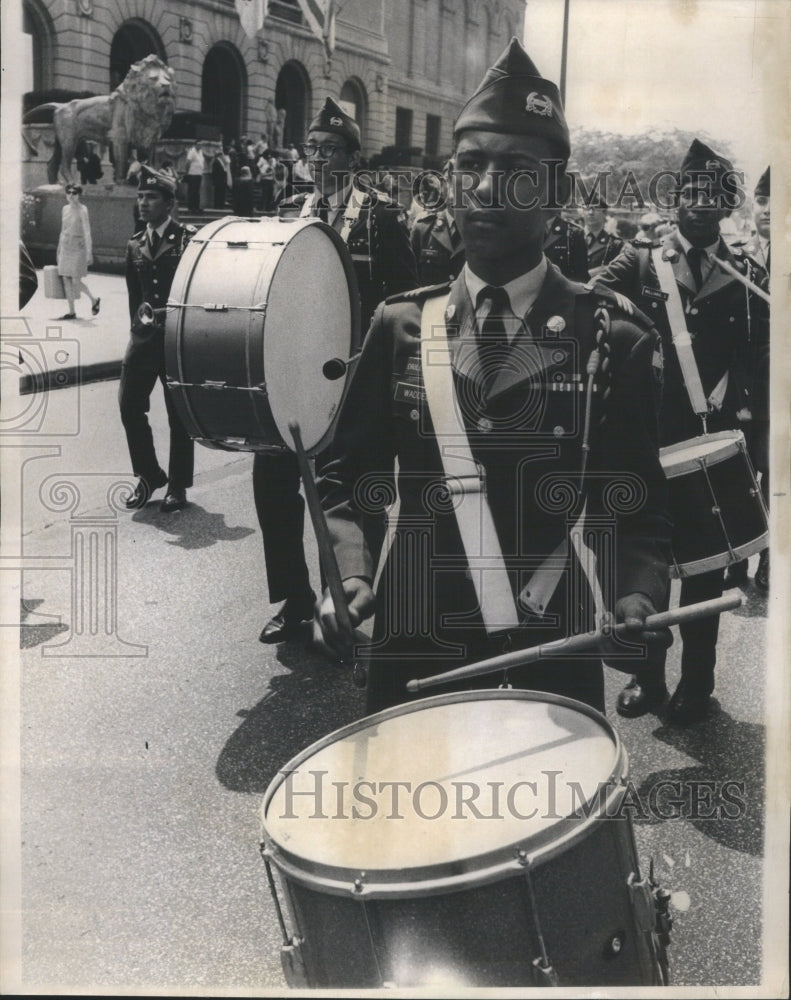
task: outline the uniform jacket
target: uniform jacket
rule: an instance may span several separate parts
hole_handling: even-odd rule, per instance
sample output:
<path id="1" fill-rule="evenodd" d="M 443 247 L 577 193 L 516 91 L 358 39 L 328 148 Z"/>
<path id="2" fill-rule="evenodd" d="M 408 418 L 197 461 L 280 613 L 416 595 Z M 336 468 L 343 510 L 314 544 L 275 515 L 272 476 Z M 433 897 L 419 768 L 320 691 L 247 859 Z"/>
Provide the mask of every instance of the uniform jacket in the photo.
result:
<path id="1" fill-rule="evenodd" d="M 768 351 L 768 311 L 765 302 L 750 292 L 736 279 L 714 265 L 701 289 L 697 292 L 677 233 L 673 232 L 664 240 L 664 252 L 673 257 L 672 266 L 681 297 L 704 393 L 707 399 L 727 371 L 728 386 L 721 410 L 710 415 L 707 427 L 711 431 L 738 427 L 737 411 L 753 404 L 755 374 Z M 596 278 L 597 283 L 623 293 L 651 318 L 661 336 L 664 356 L 664 382 L 660 429 L 661 444 L 665 445 L 696 436 L 702 432 L 701 422 L 692 409 L 683 381 L 659 284 L 648 247 L 629 247 Z M 760 286 L 763 273 L 740 251 L 732 252 L 721 238 L 715 255 L 732 264 Z"/>
<path id="2" fill-rule="evenodd" d="M 595 269 L 604 267 L 617 257 L 624 247 L 623 241 L 603 230 L 593 238 L 592 242 L 588 243 L 588 235 L 584 234 L 587 250 L 587 265 L 592 277 Z"/>
<path id="3" fill-rule="evenodd" d="M 131 336 L 123 363 L 142 370 L 164 372 L 164 339 L 165 321 L 164 314 L 157 315 L 154 323 L 148 326 L 140 323 L 137 311 L 142 303 L 147 302 L 155 309 L 163 308 L 167 303 L 173 279 L 185 248 L 196 231 L 193 226 L 186 226 L 171 220 L 165 231 L 157 249 L 156 256 L 152 258 L 149 247 L 146 228 L 136 232 L 128 242 L 126 258 L 126 275 L 131 325 Z"/>
<path id="4" fill-rule="evenodd" d="M 418 284 L 417 269 L 408 234 L 402 220 L 402 207 L 375 189 L 363 191 L 353 185 L 350 195 L 361 199 L 361 210 L 348 235 L 347 245 L 351 255 L 358 284 L 361 304 L 361 328 L 364 332 L 369 326 L 374 310 L 379 302 L 396 293 L 416 288 Z M 314 197 L 312 193 L 304 193 L 287 200 L 281 207 L 281 215 L 299 215 L 307 199 Z M 339 233 L 343 227 L 343 212 L 339 212 L 332 225 Z"/>
<path id="5" fill-rule="evenodd" d="M 420 348 L 422 302 L 439 291 L 434 287 L 395 298 L 379 306 L 345 400 L 319 487 L 342 577 L 374 578 L 383 538 L 382 505 L 396 500 L 394 462 L 398 461 L 399 518 L 378 587 L 374 640 L 398 643 L 400 638 L 468 643 L 484 633 L 454 514 L 434 498 L 443 476 L 440 454 L 425 399 Z M 578 390 L 593 346 L 596 296 L 549 265 L 545 282 L 523 328 L 509 348 L 516 365 L 504 364 L 486 399 L 476 406 L 477 385 L 474 311 L 463 275 L 452 284 L 446 318 L 457 398 L 461 402 L 473 456 L 486 471 L 487 497 L 515 594 L 521 591 L 536 567 L 562 543 L 575 516 L 550 486 L 564 481 L 563 496 L 579 482 L 584 394 Z M 659 603 L 665 591 L 668 527 L 665 511 L 665 481 L 658 461 L 655 392 L 656 335 L 645 322 L 626 319 L 613 304 L 608 374 L 595 394 L 588 499 L 590 512 L 604 508 L 602 486 L 618 473 L 635 487 L 642 500 L 630 513 L 617 513 L 616 596 L 640 590 Z M 556 617 L 541 621 L 530 637 L 533 643 L 565 634 L 569 593 L 566 577 L 556 592 Z M 546 320 L 561 317 L 566 328 L 554 338 L 545 331 Z M 416 615 L 403 621 L 395 610 L 415 601 Z M 496 428 L 507 419 L 507 432 Z"/>
<path id="6" fill-rule="evenodd" d="M 578 225 L 556 215 L 551 219 L 545 238 L 543 250 L 548 259 L 557 266 L 568 279 L 584 283 L 589 280 L 588 263 L 588 252 L 583 229 Z"/>
<path id="7" fill-rule="evenodd" d="M 449 223 L 446 213 L 427 213 L 415 221 L 410 236 L 411 245 L 417 264 L 420 285 L 431 285 L 444 283 L 458 276 L 465 263 L 465 251 L 459 232 L 454 222 Z"/>

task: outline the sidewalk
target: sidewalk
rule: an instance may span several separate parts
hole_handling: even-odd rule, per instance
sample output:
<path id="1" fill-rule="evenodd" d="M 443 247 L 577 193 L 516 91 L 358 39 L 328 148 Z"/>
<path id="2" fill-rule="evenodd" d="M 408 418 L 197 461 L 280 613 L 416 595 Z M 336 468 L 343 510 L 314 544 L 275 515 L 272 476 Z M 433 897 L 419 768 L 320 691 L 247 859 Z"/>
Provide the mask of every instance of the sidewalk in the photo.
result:
<path id="1" fill-rule="evenodd" d="M 101 298 L 100 313 L 95 317 L 91 315 L 89 299 L 84 295 L 75 304 L 77 320 L 60 320 L 69 309 L 66 299 L 49 299 L 44 296 L 43 272 L 38 270 L 39 288 L 22 313 L 38 349 L 34 351 L 20 351 L 20 394 L 27 394 L 47 389 L 63 388 L 93 382 L 118 378 L 129 335 L 130 324 L 125 277 L 90 272 L 85 280 L 94 295 Z"/>

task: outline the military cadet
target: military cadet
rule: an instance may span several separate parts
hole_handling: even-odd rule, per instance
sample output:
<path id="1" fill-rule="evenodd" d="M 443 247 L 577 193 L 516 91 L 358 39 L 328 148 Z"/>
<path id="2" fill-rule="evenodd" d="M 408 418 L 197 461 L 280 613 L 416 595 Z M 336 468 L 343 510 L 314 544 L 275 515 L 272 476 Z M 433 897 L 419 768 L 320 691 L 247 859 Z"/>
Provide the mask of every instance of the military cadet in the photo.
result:
<path id="1" fill-rule="evenodd" d="M 168 514 L 186 507 L 186 490 L 193 482 L 194 445 L 179 419 L 166 384 L 164 352 L 165 309 L 174 276 L 184 250 L 195 231 L 194 227 L 181 225 L 172 219 L 176 186 L 173 177 L 142 166 L 136 201 L 143 226 L 127 243 L 126 276 L 131 324 L 131 336 L 123 362 L 119 391 L 119 403 L 134 474 L 139 477 L 137 487 L 125 503 L 128 510 L 143 507 L 154 491 L 167 484 L 168 491 L 159 508 Z M 151 394 L 158 378 L 163 384 L 170 431 L 169 472 L 164 472 L 158 461 L 148 418 Z M 143 303 L 151 307 L 141 313 Z"/>
<path id="2" fill-rule="evenodd" d="M 303 150 L 311 168 L 315 186 L 313 192 L 300 194 L 284 205 L 284 214 L 318 217 L 336 229 L 348 246 L 354 265 L 360 296 L 362 330 L 366 329 L 377 303 L 390 294 L 418 286 L 415 263 L 399 205 L 373 188 L 362 189 L 353 180 L 361 149 L 360 126 L 329 97 L 309 128 L 308 140 Z M 300 481 L 296 455 L 289 453 L 255 455 L 252 486 L 263 538 L 270 603 L 285 602 L 261 630 L 260 642 L 275 643 L 298 635 L 301 623 L 312 617 L 314 596 L 310 583 L 303 547 L 304 503 L 299 491 Z"/>
<path id="3" fill-rule="evenodd" d="M 455 220 L 447 202 L 447 192 L 439 205 L 416 219 L 410 234 L 410 242 L 417 264 L 420 285 L 430 285 L 442 283 L 452 280 L 459 274 L 465 263 L 464 249 Z"/>
<path id="4" fill-rule="evenodd" d="M 554 214 L 547 223 L 544 250 L 547 259 L 554 263 L 568 279 L 584 283 L 589 280 L 588 261 L 588 250 L 584 232 L 580 226 L 573 222 L 565 219 L 559 214 Z"/>
<path id="5" fill-rule="evenodd" d="M 754 377 L 750 408 L 751 418 L 747 434 L 750 457 L 754 467 L 761 476 L 760 483 L 762 495 L 767 506 L 769 502 L 769 350 L 764 350 L 757 361 Z M 757 183 L 754 192 L 753 218 L 756 231 L 750 240 L 743 245 L 743 251 L 769 276 L 770 266 L 770 170 L 768 166 Z M 746 559 L 730 565 L 726 571 L 725 584 L 729 587 L 742 585 L 747 581 L 748 565 Z M 754 581 L 759 590 L 767 591 L 769 586 L 769 548 L 761 551 Z"/>
<path id="6" fill-rule="evenodd" d="M 594 277 L 623 250 L 624 243 L 619 238 L 605 229 L 609 205 L 603 196 L 597 195 L 585 206 L 584 221 L 584 234 L 587 250 L 587 263 L 590 277 Z"/>
<path id="7" fill-rule="evenodd" d="M 706 431 L 712 432 L 743 427 L 750 416 L 750 390 L 754 367 L 754 353 L 767 343 L 768 315 L 765 303 L 715 263 L 715 257 L 735 267 L 760 286 L 763 273 L 739 250 L 732 252 L 720 235 L 719 222 L 730 214 L 740 195 L 732 163 L 696 139 L 691 145 L 680 168 L 676 193 L 678 228 L 666 237 L 661 248 L 629 247 L 599 275 L 597 287 L 606 286 L 627 296 L 650 316 L 661 335 L 664 355 L 664 383 L 659 423 L 661 445 L 668 445 L 701 435 L 705 427 L 698 411 L 703 410 Z M 683 645 L 680 681 L 668 708 L 668 720 L 685 725 L 706 717 L 714 684 L 718 617 L 708 617 L 680 626 Z M 661 708 L 666 698 L 663 650 L 643 664 L 618 698 L 617 711 L 630 718 Z M 681 582 L 681 606 L 721 596 L 725 572 L 721 569 L 687 577 Z M 670 314 L 677 299 L 680 314 L 675 326 L 685 326 L 691 337 L 691 360 L 683 336 L 676 347 L 674 337 L 685 331 L 671 328 Z M 658 269 L 667 275 L 664 284 L 658 275 Z"/>
<path id="8" fill-rule="evenodd" d="M 601 300 L 582 285 L 568 281 L 542 252 L 555 174 L 546 164 L 569 161 L 569 135 L 557 87 L 542 77 L 518 41 L 514 38 L 454 123 L 453 211 L 467 251 L 467 265 L 453 283 L 393 297 L 377 308 L 318 483 L 354 627 L 375 612 L 373 641 L 368 650 L 368 711 L 408 700 L 408 681 L 521 646 L 534 645 L 588 627 L 590 614 L 577 615 L 578 582 L 567 531 L 586 501 L 589 511 L 602 510 L 603 486 L 619 476 L 638 477 L 645 487 L 644 501 L 611 514 L 618 537 L 617 577 L 605 583 L 615 615 L 637 630 L 666 592 L 669 526 L 665 513 L 665 484 L 657 453 L 654 357 L 657 337 L 644 318 L 627 319 L 609 294 Z M 511 684 L 569 695 L 603 710 L 603 673 L 598 652 L 586 658 L 565 657 L 508 671 Z M 596 416 L 585 433 L 583 382 L 598 332 L 609 359 L 591 396 Z M 338 650 L 349 644 L 338 625 L 331 597 L 325 592 L 314 627 L 315 638 Z M 373 586 L 386 529 L 385 506 L 400 498 L 399 514 L 375 595 Z M 466 686 L 499 685 L 502 674 L 476 678 Z"/>

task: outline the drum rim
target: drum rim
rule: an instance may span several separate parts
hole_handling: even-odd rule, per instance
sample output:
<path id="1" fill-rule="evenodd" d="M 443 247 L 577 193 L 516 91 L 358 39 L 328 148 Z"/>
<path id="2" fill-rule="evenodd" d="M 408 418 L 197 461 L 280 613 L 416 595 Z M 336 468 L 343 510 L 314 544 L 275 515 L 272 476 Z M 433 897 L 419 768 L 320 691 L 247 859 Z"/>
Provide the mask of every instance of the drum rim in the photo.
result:
<path id="1" fill-rule="evenodd" d="M 416 699 L 361 718 L 319 739 L 283 765 L 267 787 L 260 811 L 263 851 L 281 872 L 305 886 L 324 893 L 368 899 L 401 896 L 412 898 L 463 890 L 501 880 L 529 870 L 563 853 L 588 835 L 592 827 L 625 797 L 629 758 L 617 732 L 607 718 L 590 705 L 565 696 L 525 689 L 476 689 Z M 592 809 L 588 817 L 566 816 L 540 835 L 501 846 L 468 858 L 400 869 L 357 869 L 308 859 L 287 850 L 274 838 L 267 825 L 267 810 L 275 794 L 286 779 L 284 773 L 296 769 L 319 751 L 367 728 L 401 716 L 443 705 L 482 700 L 511 700 L 549 703 L 574 710 L 595 721 L 612 741 L 614 749 L 614 766 L 604 782 L 609 786 L 606 802 Z"/>
<path id="2" fill-rule="evenodd" d="M 730 551 L 723 551 L 711 556 L 700 559 L 679 563 L 674 558 L 668 570 L 672 579 L 683 579 L 718 569 L 723 569 L 735 562 L 748 558 L 768 546 L 769 534 L 767 530 L 761 535 L 738 546 L 734 546 L 732 551 L 736 559 L 732 559 Z"/>
<path id="3" fill-rule="evenodd" d="M 666 479 L 671 479 L 694 472 L 700 471 L 700 461 L 696 458 L 686 459 L 668 469 L 665 465 L 665 461 L 695 444 L 704 442 L 717 443 L 726 443 L 731 446 L 712 451 L 707 457 L 707 466 L 718 464 L 731 458 L 741 452 L 746 453 L 746 440 L 743 432 L 739 429 L 732 429 L 688 438 L 660 448 L 659 455 Z"/>

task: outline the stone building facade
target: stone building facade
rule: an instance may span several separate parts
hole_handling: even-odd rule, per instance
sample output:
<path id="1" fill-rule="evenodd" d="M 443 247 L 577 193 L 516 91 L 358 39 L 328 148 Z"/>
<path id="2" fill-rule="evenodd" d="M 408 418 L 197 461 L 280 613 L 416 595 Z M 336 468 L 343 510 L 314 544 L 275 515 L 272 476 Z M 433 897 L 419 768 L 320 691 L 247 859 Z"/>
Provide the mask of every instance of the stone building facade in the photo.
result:
<path id="1" fill-rule="evenodd" d="M 421 150 L 423 155 L 436 156 L 450 152 L 453 120 L 489 65 L 513 35 L 522 38 L 525 0 L 339 0 L 335 51 L 328 62 L 321 42 L 310 32 L 296 0 L 271 0 L 264 26 L 254 39 L 244 34 L 232 0 L 23 0 L 25 42 L 30 46 L 30 88 L 38 91 L 57 88 L 103 94 L 119 84 L 131 63 L 153 52 L 175 69 L 178 90 L 177 111 L 203 112 L 217 118 L 227 139 L 246 133 L 258 138 L 275 109 L 286 109 L 285 141 L 303 142 L 307 126 L 328 94 L 352 106 L 363 130 L 365 155 L 372 156 L 388 145 Z"/>

